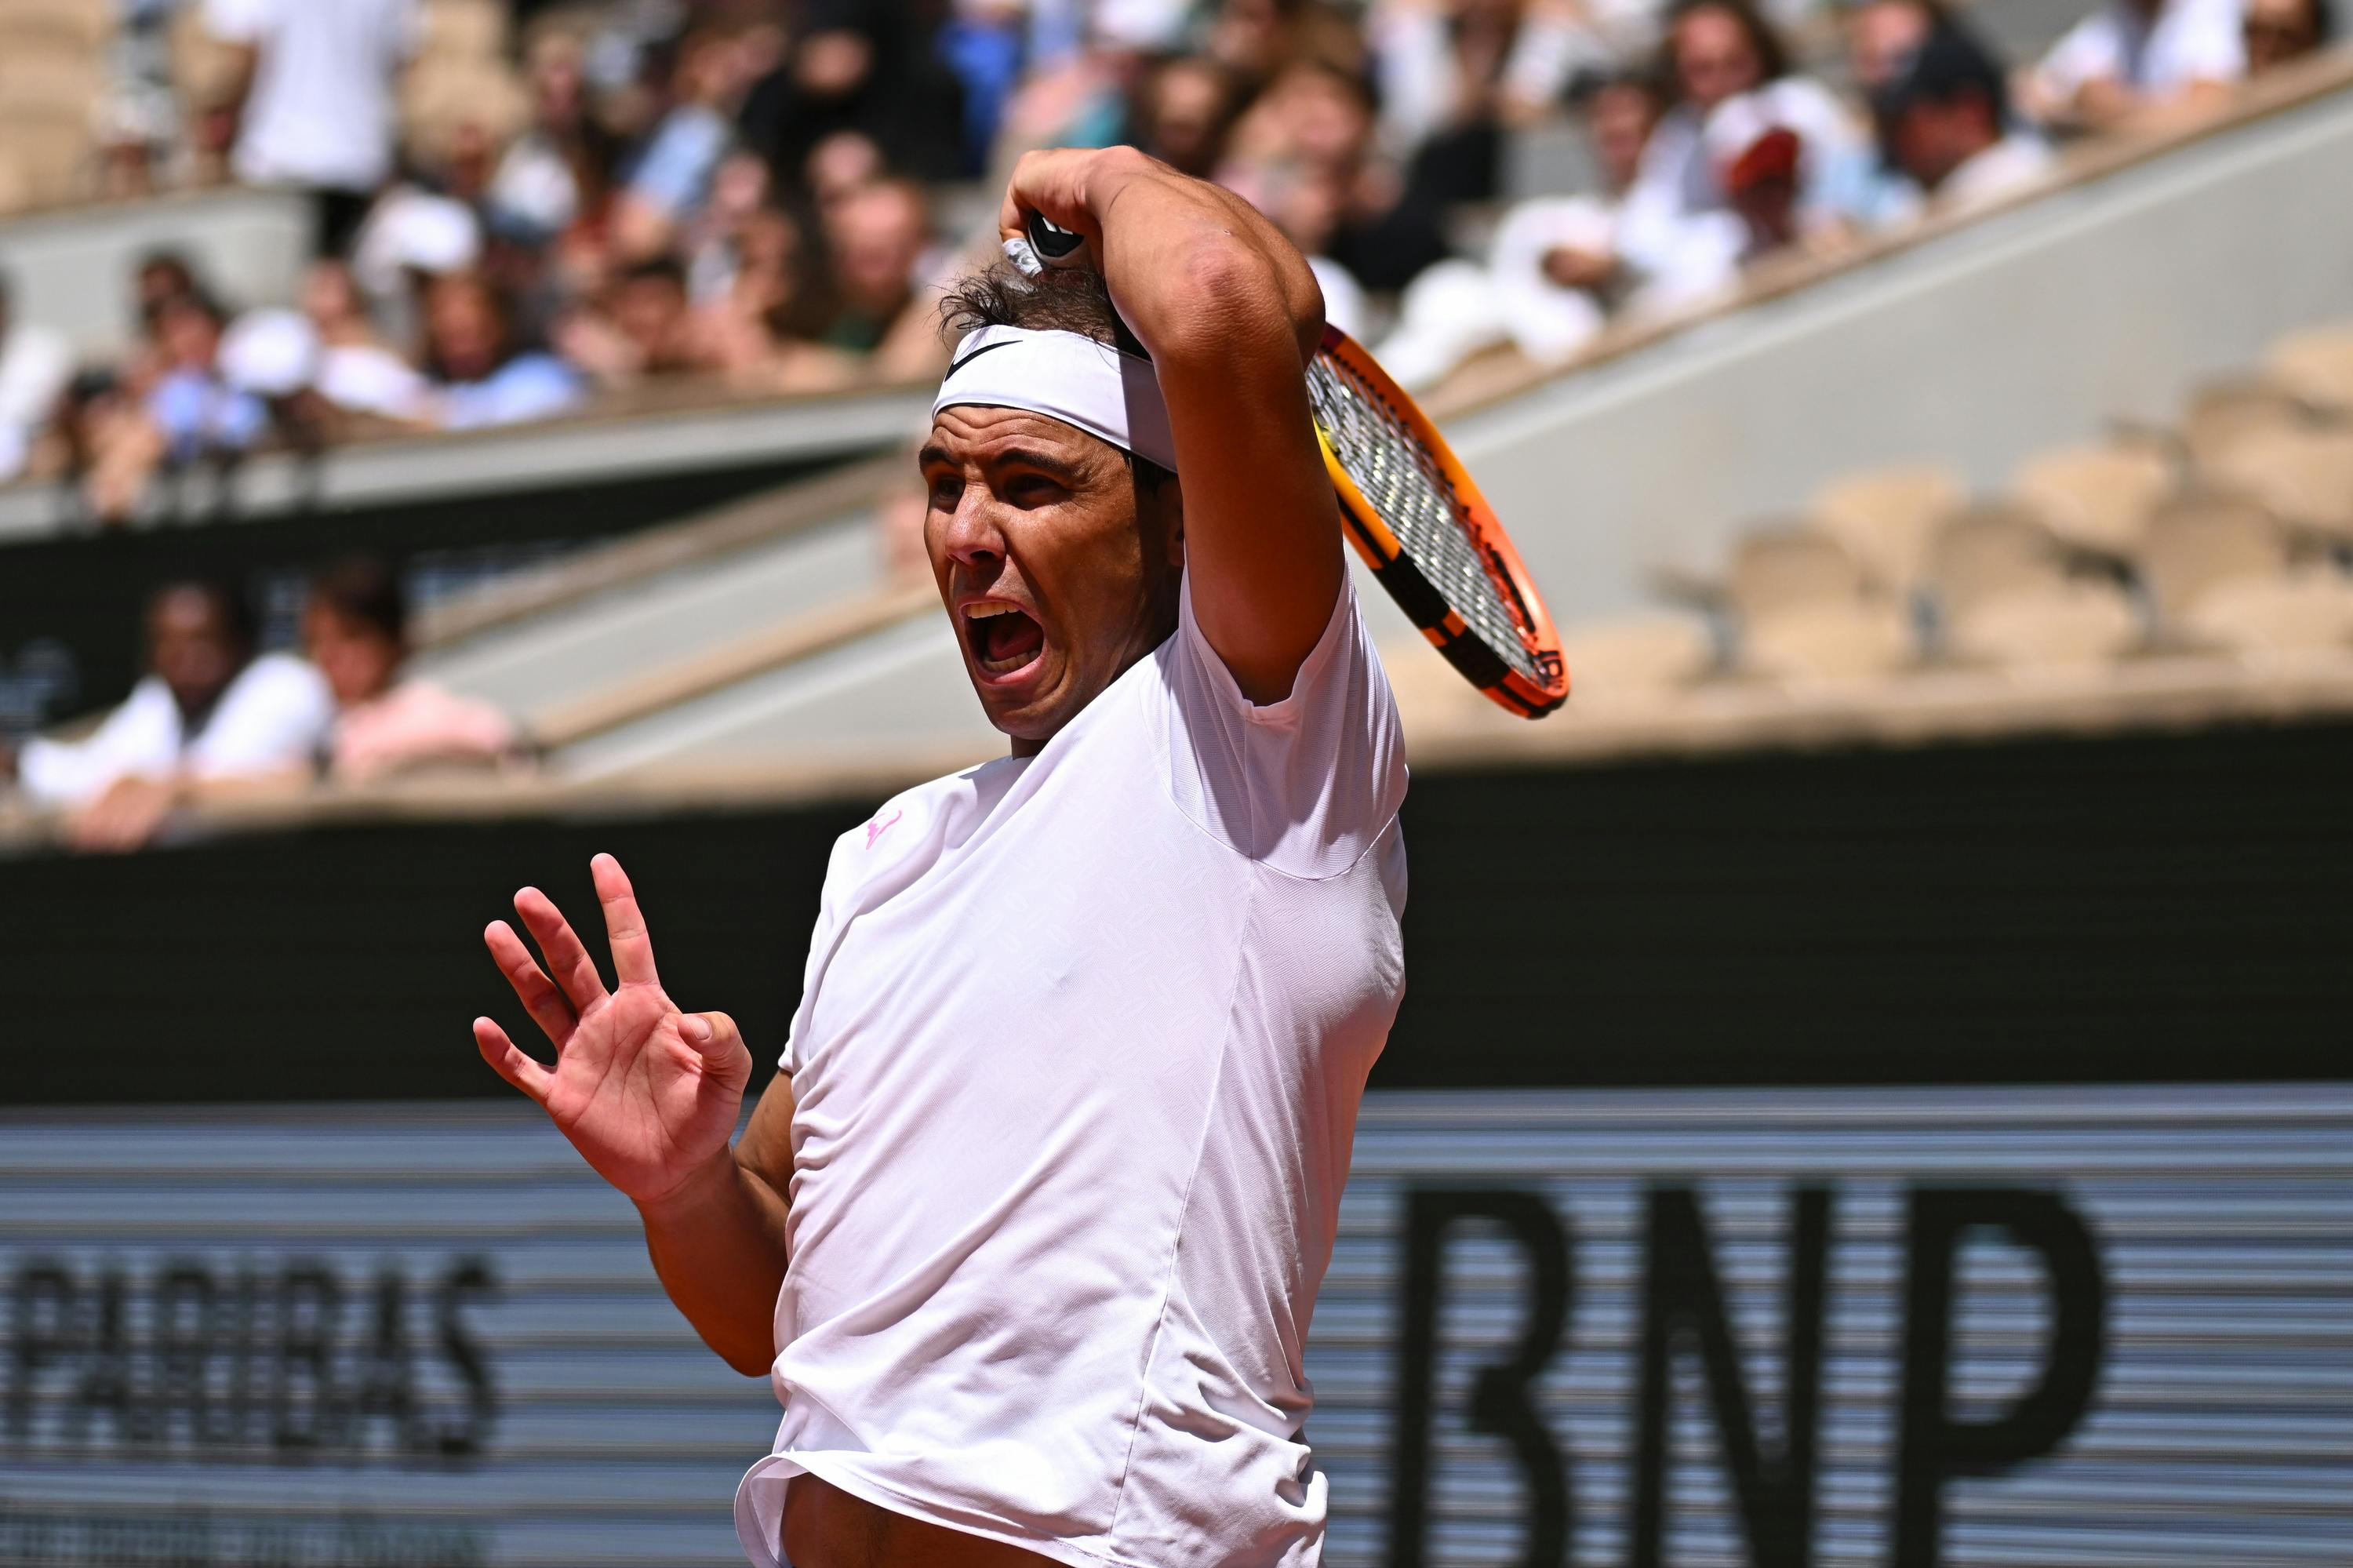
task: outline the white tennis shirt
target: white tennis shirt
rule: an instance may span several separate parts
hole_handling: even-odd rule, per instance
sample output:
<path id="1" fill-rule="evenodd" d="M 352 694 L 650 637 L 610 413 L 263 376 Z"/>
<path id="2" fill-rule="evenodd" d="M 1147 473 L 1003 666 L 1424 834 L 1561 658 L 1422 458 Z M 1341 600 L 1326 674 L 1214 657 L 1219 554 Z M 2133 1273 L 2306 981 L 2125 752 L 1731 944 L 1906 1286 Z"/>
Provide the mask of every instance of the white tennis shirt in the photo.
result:
<path id="1" fill-rule="evenodd" d="M 1254 707 L 1196 627 L 1187 588 L 1176 633 L 1090 704 L 1033 758 L 1002 758 L 902 793 L 834 846 L 784 1066 L 795 1092 L 788 1270 L 776 1307 L 774 1385 L 785 1410 L 773 1455 L 749 1471 L 735 1499 L 738 1532 L 754 1563 L 774 1568 L 788 1478 L 806 1471 L 887 1509 L 1083 1565 L 1307 1565 L 1319 1561 L 1327 1487 L 1300 1435 L 1312 1398 L 1302 1361 L 1314 1301 L 1329 1260 L 1362 1089 L 1401 998 L 1405 853 L 1396 815 L 1408 784 L 1398 718 L 1349 588 L 1284 702 Z"/>

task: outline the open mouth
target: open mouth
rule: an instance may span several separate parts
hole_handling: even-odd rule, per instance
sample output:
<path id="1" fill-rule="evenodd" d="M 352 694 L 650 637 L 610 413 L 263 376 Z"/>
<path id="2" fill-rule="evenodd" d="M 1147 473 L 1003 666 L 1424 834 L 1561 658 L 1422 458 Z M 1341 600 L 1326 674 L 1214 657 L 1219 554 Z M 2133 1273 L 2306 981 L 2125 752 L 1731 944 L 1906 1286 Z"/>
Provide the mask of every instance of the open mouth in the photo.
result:
<path id="1" fill-rule="evenodd" d="M 1019 672 L 1036 661 L 1042 652 L 1044 638 L 1042 626 L 1032 617 L 1014 605 L 1001 601 L 980 601 L 965 606 L 962 626 L 976 666 L 991 679 L 1003 679 Z"/>

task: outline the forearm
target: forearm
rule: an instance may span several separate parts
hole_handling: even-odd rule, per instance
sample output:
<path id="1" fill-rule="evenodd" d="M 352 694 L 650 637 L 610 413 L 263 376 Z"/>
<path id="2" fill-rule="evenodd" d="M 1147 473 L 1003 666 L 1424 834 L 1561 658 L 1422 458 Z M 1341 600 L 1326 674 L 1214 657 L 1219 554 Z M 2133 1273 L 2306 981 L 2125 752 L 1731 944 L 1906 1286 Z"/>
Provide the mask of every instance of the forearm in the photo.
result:
<path id="1" fill-rule="evenodd" d="M 657 1204 L 638 1204 L 654 1267 L 668 1295 L 708 1345 L 733 1368 L 749 1376 L 767 1371 L 775 1354 L 773 1319 L 786 1265 L 786 1202 L 765 1179 L 739 1161 L 734 1150 L 723 1150 L 708 1167 Z"/>
<path id="2" fill-rule="evenodd" d="M 1304 364 L 1319 343 L 1324 323 L 1322 293 L 1304 258 L 1276 228 L 1239 196 L 1207 182 L 1188 178 L 1129 148 L 1098 154 L 1087 173 L 1085 200 L 1099 228 L 1102 262 L 1108 288 L 1132 329 L 1156 360 L 1165 364 L 1198 355 L 1229 352 L 1235 338 L 1286 326 Z"/>

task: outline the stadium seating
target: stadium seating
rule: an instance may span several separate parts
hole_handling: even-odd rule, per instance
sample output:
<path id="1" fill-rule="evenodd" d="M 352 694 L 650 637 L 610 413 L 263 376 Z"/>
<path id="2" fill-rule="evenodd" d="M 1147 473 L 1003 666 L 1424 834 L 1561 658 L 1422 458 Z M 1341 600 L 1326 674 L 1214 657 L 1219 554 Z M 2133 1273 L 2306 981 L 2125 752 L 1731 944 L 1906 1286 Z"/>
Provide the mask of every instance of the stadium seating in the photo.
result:
<path id="1" fill-rule="evenodd" d="M 1860 472 L 1823 486 L 1804 515 L 1757 523 L 1736 541 L 1717 578 L 1670 584 L 1670 597 L 1698 600 L 1721 619 L 1730 659 L 1704 658 L 1708 643 L 1688 622 L 1646 615 L 1569 629 L 1567 647 L 1591 653 L 1594 677 L 1617 705 L 1639 696 L 1661 702 L 1704 679 L 1770 678 L 1798 684 L 1898 678 L 1904 672 L 1983 665 L 2018 673 L 2083 669 L 2146 653 L 2215 653 L 2255 659 L 2329 653 L 2353 659 L 2353 408 L 2332 396 L 2353 365 L 2353 328 L 2329 325 L 2283 336 L 2257 372 L 2200 388 L 2174 429 L 2137 429 L 2108 441 L 2053 448 L 2021 463 L 2001 494 L 1972 501 L 1950 471 L 1923 464 Z"/>

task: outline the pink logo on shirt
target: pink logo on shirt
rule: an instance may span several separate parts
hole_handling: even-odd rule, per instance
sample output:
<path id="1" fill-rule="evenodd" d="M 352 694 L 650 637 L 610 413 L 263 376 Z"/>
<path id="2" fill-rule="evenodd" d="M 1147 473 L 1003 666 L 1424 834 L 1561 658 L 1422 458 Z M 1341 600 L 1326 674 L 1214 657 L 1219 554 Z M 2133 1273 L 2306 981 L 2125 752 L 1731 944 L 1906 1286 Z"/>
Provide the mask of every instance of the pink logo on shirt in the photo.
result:
<path id="1" fill-rule="evenodd" d="M 866 847 L 871 850 L 881 836 L 898 821 L 903 815 L 903 809 L 893 812 L 889 819 L 877 818 L 865 824 L 866 835 Z"/>

